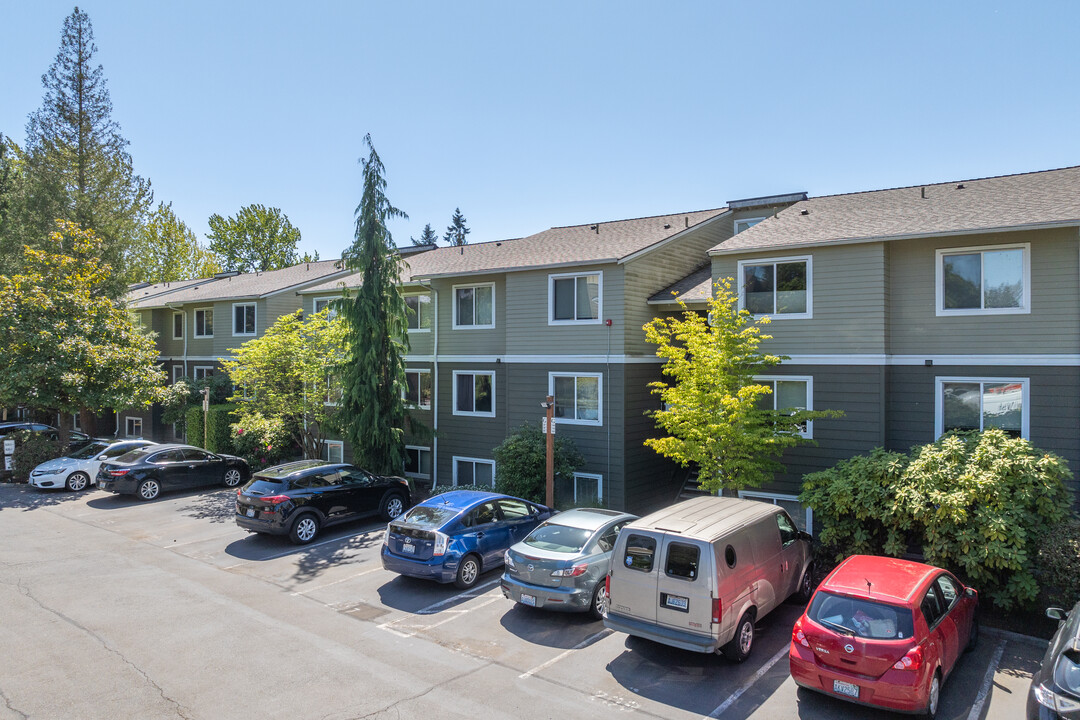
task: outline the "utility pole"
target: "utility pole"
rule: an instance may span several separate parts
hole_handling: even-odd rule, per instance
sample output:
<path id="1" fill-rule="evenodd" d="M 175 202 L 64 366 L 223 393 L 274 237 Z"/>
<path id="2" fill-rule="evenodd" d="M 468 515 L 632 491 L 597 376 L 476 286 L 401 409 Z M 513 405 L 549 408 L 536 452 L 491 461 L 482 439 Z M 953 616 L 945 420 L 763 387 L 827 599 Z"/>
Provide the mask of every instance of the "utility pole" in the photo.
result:
<path id="1" fill-rule="evenodd" d="M 553 455 L 554 433 L 554 397 L 549 394 L 541 405 L 546 411 L 545 427 L 546 445 L 546 505 L 550 508 L 554 508 L 554 459 Z"/>

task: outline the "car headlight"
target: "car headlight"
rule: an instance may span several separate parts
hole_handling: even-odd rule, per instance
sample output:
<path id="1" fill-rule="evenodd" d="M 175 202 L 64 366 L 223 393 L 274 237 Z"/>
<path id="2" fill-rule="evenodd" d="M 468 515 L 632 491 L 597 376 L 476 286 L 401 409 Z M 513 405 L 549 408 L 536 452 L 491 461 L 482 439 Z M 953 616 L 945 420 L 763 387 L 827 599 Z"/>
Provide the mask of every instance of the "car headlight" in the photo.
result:
<path id="1" fill-rule="evenodd" d="M 1033 689 L 1037 701 L 1042 705 L 1059 713 L 1072 712 L 1080 709 L 1080 702 L 1071 698 L 1061 695 L 1042 685 L 1036 685 Z"/>
<path id="2" fill-rule="evenodd" d="M 55 468 L 57 469 L 35 470 L 33 474 L 37 476 L 57 475 L 66 472 L 66 468 Z"/>

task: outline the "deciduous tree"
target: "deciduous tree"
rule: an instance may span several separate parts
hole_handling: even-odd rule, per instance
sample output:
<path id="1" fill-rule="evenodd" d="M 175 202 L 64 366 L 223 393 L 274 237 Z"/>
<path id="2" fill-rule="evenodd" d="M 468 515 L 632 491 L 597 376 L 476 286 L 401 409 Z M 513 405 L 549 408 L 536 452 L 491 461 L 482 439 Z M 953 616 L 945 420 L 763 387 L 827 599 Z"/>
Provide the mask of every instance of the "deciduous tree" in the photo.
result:
<path id="1" fill-rule="evenodd" d="M 293 226 L 286 215 L 278 208 L 268 208 L 260 204 L 254 204 L 243 207 L 234 217 L 224 218 L 216 213 L 207 220 L 212 233 L 207 236 L 210 240 L 209 249 L 219 256 L 222 267 L 226 270 L 245 272 L 269 271 L 288 267 L 300 262 L 297 246 L 301 238 L 300 230 Z"/>
<path id="2" fill-rule="evenodd" d="M 199 244 L 195 235 L 182 220 L 175 215 L 170 204 L 160 203 L 136 235 L 135 241 L 130 249 L 127 263 L 128 281 L 157 283 L 209 277 L 221 271 L 214 254 Z"/>

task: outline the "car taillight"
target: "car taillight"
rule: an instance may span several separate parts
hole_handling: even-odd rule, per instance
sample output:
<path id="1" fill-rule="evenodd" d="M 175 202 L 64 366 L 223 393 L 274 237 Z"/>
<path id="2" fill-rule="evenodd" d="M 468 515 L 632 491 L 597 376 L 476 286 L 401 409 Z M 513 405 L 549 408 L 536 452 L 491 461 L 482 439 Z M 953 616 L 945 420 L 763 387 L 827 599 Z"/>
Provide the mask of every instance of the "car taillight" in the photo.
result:
<path id="1" fill-rule="evenodd" d="M 720 624 L 722 617 L 722 604 L 720 598 L 713 598 L 712 603 L 712 624 Z"/>
<path id="2" fill-rule="evenodd" d="M 504 554 L 504 564 L 511 569 L 517 569 L 509 549 Z"/>
<path id="3" fill-rule="evenodd" d="M 588 563 L 575 565 L 570 568 L 556 570 L 551 573 L 552 577 L 576 577 L 585 573 L 588 568 Z"/>
<path id="4" fill-rule="evenodd" d="M 120 477 L 127 474 L 129 471 L 129 469 L 110 469 L 108 472 L 109 475 L 113 477 Z"/>
<path id="5" fill-rule="evenodd" d="M 916 671 L 920 669 L 923 662 L 923 658 L 922 651 L 920 646 L 916 646 L 910 650 L 899 660 L 893 665 L 893 669 L 900 670 L 905 670 Z"/>
<path id="6" fill-rule="evenodd" d="M 390 530 L 390 525 L 389 522 L 384 532 L 383 545 L 388 545 Z"/>
<path id="7" fill-rule="evenodd" d="M 448 546 L 449 538 L 448 536 L 440 532 L 435 532 L 435 538 L 433 551 L 433 555 L 438 556 L 444 555 Z"/>
<path id="8" fill-rule="evenodd" d="M 802 625 L 802 616 L 794 623 L 792 634 L 792 641 L 808 648 L 811 647 L 803 632 Z"/>
<path id="9" fill-rule="evenodd" d="M 291 500 L 290 496 L 284 495 L 275 495 L 273 496 L 265 496 L 257 499 L 258 501 L 267 505 L 270 506 L 269 509 L 273 510 L 275 505 L 276 506 Z"/>

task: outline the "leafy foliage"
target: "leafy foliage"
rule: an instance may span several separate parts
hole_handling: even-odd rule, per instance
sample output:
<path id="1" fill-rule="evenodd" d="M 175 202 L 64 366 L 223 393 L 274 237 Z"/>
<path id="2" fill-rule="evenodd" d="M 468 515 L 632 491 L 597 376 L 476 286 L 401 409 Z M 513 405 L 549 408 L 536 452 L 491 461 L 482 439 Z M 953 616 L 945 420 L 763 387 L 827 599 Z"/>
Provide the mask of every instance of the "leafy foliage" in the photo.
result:
<path id="1" fill-rule="evenodd" d="M 466 220 L 459 208 L 455 208 L 451 223 L 448 227 L 443 239 L 451 246 L 462 246 L 468 243 L 466 236 L 472 231 L 465 225 Z"/>
<path id="2" fill-rule="evenodd" d="M 929 445 L 913 448 L 907 456 L 875 450 L 869 458 L 854 458 L 837 464 L 835 468 L 806 476 L 800 500 L 812 508 L 824 527 L 820 536 L 839 555 L 858 552 L 899 556 L 910 543 L 921 546 L 928 563 L 953 569 L 987 593 L 998 606 L 1007 609 L 1018 603 L 1029 603 L 1038 595 L 1038 585 L 1032 571 L 1039 530 L 1063 520 L 1071 501 L 1065 482 L 1072 477 L 1064 459 L 1035 449 L 1028 442 L 994 429 L 979 433 L 950 434 Z"/>
<path id="3" fill-rule="evenodd" d="M 350 298 L 337 301 L 340 321 L 345 329 L 346 358 L 341 370 L 343 393 L 342 401 L 344 434 L 352 445 L 356 460 L 371 472 L 387 474 L 399 473 L 404 461 L 404 426 L 407 415 L 403 398 L 405 387 L 404 354 L 408 349 L 407 326 L 408 311 L 399 285 L 402 263 L 386 224 L 393 217 L 407 217 L 402 211 L 391 205 L 385 194 L 384 167 L 371 142 L 370 134 L 364 138 L 370 152 L 367 159 L 361 159 L 364 180 L 362 200 L 356 210 L 355 241 L 343 256 L 348 268 L 361 274 L 361 284 Z"/>
<path id="4" fill-rule="evenodd" d="M 1038 549 L 1035 561 L 1036 575 L 1047 603 L 1068 609 L 1080 600 L 1080 516 L 1073 514 L 1055 525 L 1048 526 L 1038 537 L 1035 545 Z"/>
<path id="5" fill-rule="evenodd" d="M 21 257 L 21 244 L 24 235 L 20 224 L 22 220 L 20 211 L 24 198 L 23 152 L 14 141 L 0 133 L 0 274 L 9 274 Z"/>
<path id="6" fill-rule="evenodd" d="M 413 246 L 429 246 L 433 247 L 437 245 L 438 236 L 433 230 L 430 223 L 425 225 L 420 238 L 410 238 Z"/>
<path id="7" fill-rule="evenodd" d="M 41 251 L 25 247 L 21 271 L 12 277 L 0 276 L 0 363 L 0 403 L 12 406 L 21 402 L 31 407 L 74 413 L 84 408 L 97 411 L 150 405 L 156 399 L 166 376 L 158 366 L 158 351 L 152 336 L 137 327 L 131 313 L 105 296 L 112 270 L 99 259 L 101 241 L 93 233 L 61 220 Z"/>
<path id="8" fill-rule="evenodd" d="M 185 420 L 188 434 L 187 438 L 189 444 L 200 447 L 215 453 L 235 453 L 232 438 L 231 426 L 237 419 L 237 407 L 232 404 L 222 404 L 218 405 L 210 405 L 206 413 L 206 431 L 204 444 L 204 415 L 201 405 L 188 407 Z"/>
<path id="9" fill-rule="evenodd" d="M 293 441 L 282 417 L 268 418 L 257 412 L 252 412 L 231 425 L 232 444 L 235 452 L 247 461 L 253 472 L 280 463 L 293 455 L 297 448 Z"/>
<path id="10" fill-rule="evenodd" d="M 344 328 L 341 322 L 328 320 L 329 311 L 325 310 L 305 320 L 302 311 L 280 317 L 263 335 L 231 350 L 232 358 L 222 362 L 238 391 L 230 400 L 236 404 L 241 427 L 251 426 L 262 420 L 279 422 L 308 459 L 320 457 L 322 444 L 338 413 L 336 402 L 339 393 L 336 371 L 344 356 Z"/>
<path id="11" fill-rule="evenodd" d="M 711 492 L 761 485 L 772 480 L 774 473 L 784 468 L 776 459 L 787 448 L 806 441 L 799 433 L 803 424 L 814 419 L 841 416 L 836 411 L 772 410 L 762 408 L 762 399 L 773 391 L 769 386 L 755 382 L 754 377 L 786 358 L 759 352 L 760 343 L 771 336 L 762 334 L 761 326 L 770 322 L 768 317 L 756 321 L 748 311 L 738 309 L 738 299 L 727 278 L 715 283 L 713 296 L 708 300 L 709 318 L 687 308 L 680 298 L 681 317 L 655 318 L 643 327 L 648 341 L 657 345 L 656 355 L 665 360 L 662 371 L 672 382 L 656 381 L 649 386 L 663 400 L 664 409 L 650 413 L 659 428 L 670 435 L 646 440 L 645 445 L 685 466 L 695 462 L 700 468 L 700 487 Z"/>
<path id="12" fill-rule="evenodd" d="M 170 204 L 161 203 L 140 228 L 129 251 L 127 263 L 128 281 L 132 283 L 143 282 L 158 283 L 209 277 L 221 271 L 214 255 L 199 244 L 194 233 L 175 215 Z"/>
<path id="13" fill-rule="evenodd" d="M 207 220 L 212 233 L 208 235 L 210 242 L 209 249 L 218 256 L 225 270 L 245 272 L 270 271 L 298 264 L 297 246 L 301 238 L 301 233 L 278 208 L 267 208 L 259 203 L 242 207 L 235 217 L 224 218 L 216 213 Z"/>
<path id="14" fill-rule="evenodd" d="M 14 439 L 16 443 L 16 448 L 12 457 L 14 468 L 12 478 L 17 482 L 28 482 L 31 471 L 40 464 L 64 455 L 64 443 L 45 434 L 26 431 L 18 431 L 7 436 L 8 439 Z"/>
<path id="15" fill-rule="evenodd" d="M 526 423 L 514 434 L 509 436 L 493 451 L 496 462 L 496 491 L 541 503 L 546 500 L 546 437 L 535 423 Z M 553 445 L 553 455 L 554 473 L 556 477 L 569 477 L 585 463 L 584 457 L 578 450 L 574 442 L 564 436 L 556 434 Z"/>
<path id="16" fill-rule="evenodd" d="M 26 186 L 22 208 L 23 242 L 38 247 L 51 230 L 56 219 L 65 219 L 93 232 L 103 240 L 97 255 L 117 271 L 101 289 L 110 297 L 119 298 L 126 290 L 123 264 L 126 251 L 153 199 L 150 183 L 134 173 L 132 160 L 117 122 L 111 117 L 112 105 L 101 65 L 93 66 L 93 57 L 97 50 L 89 16 L 77 8 L 65 19 L 58 56 L 42 79 L 45 91 L 42 107 L 31 115 L 26 130 L 27 138 L 24 166 Z"/>

